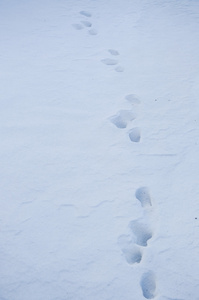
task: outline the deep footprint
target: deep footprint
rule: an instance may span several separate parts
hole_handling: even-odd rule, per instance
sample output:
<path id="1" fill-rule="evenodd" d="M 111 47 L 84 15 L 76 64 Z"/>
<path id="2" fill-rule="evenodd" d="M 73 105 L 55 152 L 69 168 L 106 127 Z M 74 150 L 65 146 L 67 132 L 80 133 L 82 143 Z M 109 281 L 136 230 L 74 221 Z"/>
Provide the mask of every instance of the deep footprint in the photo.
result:
<path id="1" fill-rule="evenodd" d="M 140 142 L 141 137 L 141 133 L 139 128 L 137 126 L 136 128 L 132 128 L 129 132 L 129 137 L 132 142 L 136 142 L 136 143 Z"/>
<path id="2" fill-rule="evenodd" d="M 122 249 L 124 250 L 122 250 L 126 260 L 128 264 L 131 264 L 140 263 L 142 258 L 142 253 L 140 249 L 134 245 L 132 248 Z"/>
<path id="3" fill-rule="evenodd" d="M 137 189 L 135 195 L 136 197 L 140 202 L 143 208 L 144 207 L 152 206 L 152 204 L 151 199 L 148 188 L 146 187 L 141 187 Z"/>
<path id="4" fill-rule="evenodd" d="M 140 285 L 142 289 L 143 296 L 147 299 L 153 299 L 155 297 L 156 285 L 155 276 L 153 272 L 151 271 L 148 272 L 144 274 L 143 275 L 140 282 Z"/>
<path id="5" fill-rule="evenodd" d="M 129 122 L 135 119 L 136 117 L 136 116 L 133 112 L 126 110 L 120 110 L 116 115 L 110 118 L 111 122 L 118 128 L 126 128 L 128 123 Z"/>
<path id="6" fill-rule="evenodd" d="M 92 15 L 90 12 L 86 11 L 80 11 L 80 14 L 87 17 L 91 17 Z"/>
<path id="7" fill-rule="evenodd" d="M 143 224 L 136 221 L 131 221 L 133 222 L 130 222 L 129 226 L 136 238 L 136 242 L 138 245 L 146 247 L 148 242 L 152 237 L 152 233 L 151 231 L 146 224 Z"/>
<path id="8" fill-rule="evenodd" d="M 118 243 L 123 253 L 127 263 L 133 265 L 131 264 L 140 263 L 142 259 L 142 253 L 139 247 L 133 244 L 132 241 L 129 241 L 128 236 L 123 235 L 118 238 Z"/>

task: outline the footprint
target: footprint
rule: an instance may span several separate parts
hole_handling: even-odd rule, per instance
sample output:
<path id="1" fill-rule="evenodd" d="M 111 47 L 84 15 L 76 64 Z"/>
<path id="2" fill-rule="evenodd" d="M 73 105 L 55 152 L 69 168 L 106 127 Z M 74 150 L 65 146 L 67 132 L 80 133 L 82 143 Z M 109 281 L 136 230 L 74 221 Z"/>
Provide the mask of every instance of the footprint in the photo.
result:
<path id="1" fill-rule="evenodd" d="M 148 272 L 144 274 L 143 275 L 140 282 L 140 285 L 142 289 L 143 296 L 147 299 L 153 299 L 155 297 L 156 285 L 155 276 L 153 272 L 151 271 Z"/>
<path id="2" fill-rule="evenodd" d="M 133 94 L 128 94 L 130 95 L 126 95 L 125 98 L 125 99 L 131 103 L 132 104 L 140 104 L 140 101 L 137 96 Z"/>
<path id="3" fill-rule="evenodd" d="M 140 129 L 137 127 L 133 128 L 129 131 L 129 137 L 132 142 L 140 142 L 141 134 Z"/>
<path id="4" fill-rule="evenodd" d="M 118 60 L 110 58 L 106 58 L 106 59 L 101 60 L 104 64 L 109 65 L 116 65 L 118 64 Z M 108 51 L 111 55 L 116 56 L 120 55 L 119 54 L 119 52 L 118 51 L 113 49 L 109 49 Z M 116 66 L 115 71 L 118 72 L 123 72 L 124 70 L 124 69 L 121 65 L 117 65 L 119 66 Z"/>
<path id="5" fill-rule="evenodd" d="M 111 55 L 116 56 L 120 55 L 119 54 L 119 52 L 118 51 L 113 49 L 109 49 L 108 51 Z M 117 72 L 123 72 L 124 71 L 124 67 L 123 67 L 119 65 L 115 68 L 116 73 Z"/>
<path id="6" fill-rule="evenodd" d="M 142 207 L 152 206 L 151 199 L 149 192 L 147 187 L 141 187 L 137 189 L 135 195 L 137 199 L 141 202 Z"/>
<path id="7" fill-rule="evenodd" d="M 76 30 L 80 30 L 84 28 L 83 27 L 81 24 L 72 24 L 72 25 Z"/>
<path id="8" fill-rule="evenodd" d="M 136 237 L 136 244 L 146 247 L 147 245 L 148 239 L 149 241 L 152 237 L 152 233 L 151 231 L 146 224 L 142 224 L 136 221 L 131 221 L 133 222 L 130 222 L 129 226 L 133 233 Z"/>
<path id="9" fill-rule="evenodd" d="M 133 112 L 126 110 L 120 110 L 116 115 L 110 118 L 111 121 L 116 127 L 121 128 L 126 128 L 128 123 L 129 122 L 135 119 L 136 117 L 136 116 Z"/>
<path id="10" fill-rule="evenodd" d="M 101 62 L 107 65 L 114 65 L 118 64 L 118 61 L 114 59 L 107 58 L 102 60 L 101 61 Z"/>
<path id="11" fill-rule="evenodd" d="M 142 253 L 140 249 L 141 248 L 138 248 L 135 244 L 132 248 L 128 247 L 130 248 L 122 249 L 122 250 L 126 260 L 128 264 L 132 264 L 131 265 L 136 263 L 140 263 L 142 259 Z"/>
<path id="12" fill-rule="evenodd" d="M 118 238 L 118 242 L 120 246 L 126 260 L 128 264 L 132 264 L 131 265 L 136 263 L 140 263 L 142 259 L 142 252 L 138 246 L 133 244 L 131 240 L 130 242 L 128 239 L 128 236 L 123 235 Z"/>
<path id="13" fill-rule="evenodd" d="M 81 21 L 82 24 L 86 27 L 91 27 L 92 25 L 92 23 L 88 21 Z"/>
<path id="14" fill-rule="evenodd" d="M 80 11 L 79 13 L 84 16 L 89 17 L 93 16 L 92 15 L 90 12 L 86 11 Z"/>
<path id="15" fill-rule="evenodd" d="M 95 29 L 91 29 L 88 31 L 90 35 L 97 35 L 98 33 L 99 32 Z"/>
<path id="16" fill-rule="evenodd" d="M 118 51 L 113 49 L 109 49 L 108 52 L 112 55 L 116 56 L 120 54 L 119 53 Z"/>

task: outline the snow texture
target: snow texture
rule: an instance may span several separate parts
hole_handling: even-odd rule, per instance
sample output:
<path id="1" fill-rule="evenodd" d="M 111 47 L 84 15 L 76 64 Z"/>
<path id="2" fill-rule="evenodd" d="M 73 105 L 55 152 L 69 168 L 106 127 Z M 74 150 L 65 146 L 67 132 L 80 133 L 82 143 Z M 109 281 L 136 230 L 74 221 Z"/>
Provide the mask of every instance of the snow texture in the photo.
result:
<path id="1" fill-rule="evenodd" d="M 43 0 L 39 1 L 27 0 L 0 0 L 1 74 L 0 115 L 1 159 L 0 178 L 0 258 L 1 262 L 0 283 L 0 300 L 143 300 L 147 299 L 166 300 L 199 300 L 199 267 L 198 260 L 199 238 L 199 50 L 199 0 L 168 1 L 128 0 Z"/>

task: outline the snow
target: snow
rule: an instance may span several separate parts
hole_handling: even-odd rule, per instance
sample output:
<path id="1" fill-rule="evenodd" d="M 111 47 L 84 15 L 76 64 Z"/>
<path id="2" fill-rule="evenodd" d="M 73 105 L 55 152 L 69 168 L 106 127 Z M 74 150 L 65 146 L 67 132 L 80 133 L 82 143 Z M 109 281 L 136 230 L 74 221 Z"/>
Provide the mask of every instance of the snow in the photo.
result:
<path id="1" fill-rule="evenodd" d="M 1 163 L 0 174 L 1 178 L 0 197 L 1 212 L 0 223 L 0 257 L 1 261 L 0 284 L 0 300 L 123 300 L 155 299 L 160 300 L 199 300 L 199 267 L 198 260 L 199 238 L 199 164 L 198 160 L 199 66 L 199 3 L 195 0 L 170 1 L 122 0 L 56 0 L 26 1 L 2 0 L 0 4 L 1 70 L 0 151 Z"/>

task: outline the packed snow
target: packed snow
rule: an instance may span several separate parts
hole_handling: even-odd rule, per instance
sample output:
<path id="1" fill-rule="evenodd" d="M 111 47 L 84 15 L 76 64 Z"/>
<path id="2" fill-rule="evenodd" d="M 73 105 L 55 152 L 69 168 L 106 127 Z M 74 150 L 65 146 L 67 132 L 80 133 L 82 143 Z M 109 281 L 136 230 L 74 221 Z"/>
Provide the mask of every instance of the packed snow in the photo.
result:
<path id="1" fill-rule="evenodd" d="M 195 0 L 47 0 L 36 1 L 28 0 L 0 0 L 1 73 L 0 114 L 1 157 L 0 218 L 0 300 L 142 300 L 146 299 L 167 300 L 199 300 L 199 100 L 199 2 Z"/>

